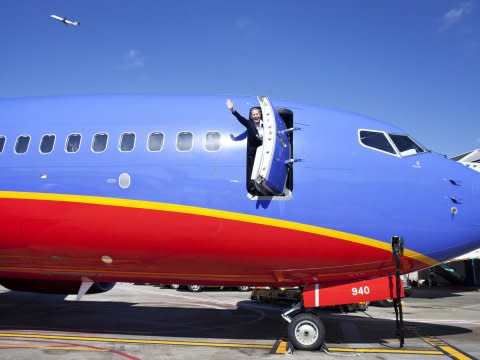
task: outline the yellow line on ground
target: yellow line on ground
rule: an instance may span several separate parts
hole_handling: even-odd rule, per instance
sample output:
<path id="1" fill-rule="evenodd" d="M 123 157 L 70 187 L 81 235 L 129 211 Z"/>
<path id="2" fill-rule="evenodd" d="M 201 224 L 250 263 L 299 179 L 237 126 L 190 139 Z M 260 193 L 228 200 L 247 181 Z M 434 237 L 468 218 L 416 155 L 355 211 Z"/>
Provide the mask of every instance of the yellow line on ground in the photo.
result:
<path id="1" fill-rule="evenodd" d="M 329 352 L 352 352 L 363 353 L 381 353 L 402 354 L 425 355 L 444 355 L 444 353 L 440 351 L 431 350 L 411 349 L 387 349 L 381 348 L 383 349 L 375 348 L 348 348 L 332 347 L 328 347 Z"/>
<path id="2" fill-rule="evenodd" d="M 249 348 L 258 349 L 272 349 L 272 345 L 232 343 L 211 342 L 203 341 L 179 341 L 165 340 L 143 339 L 129 339 L 102 337 L 71 336 L 67 335 L 56 335 L 25 333 L 0 333 L 0 338 L 19 338 L 36 339 L 88 341 L 114 343 L 129 343 L 149 345 L 175 345 L 192 346 L 215 347 Z M 328 352 L 371 353 L 411 354 L 414 355 L 440 355 L 449 354 L 455 356 L 460 360 L 470 359 L 447 345 L 448 349 L 434 350 L 410 349 L 359 348 L 328 347 Z M 61 350 L 107 351 L 109 350 L 98 350 L 80 347 L 76 348 L 37 346 L 18 346 L 12 345 L 18 348 L 23 347 L 28 348 L 49 348 Z M 287 353 L 287 342 L 280 341 L 275 351 L 278 355 Z M 6 345 L 0 345 L 0 348 L 13 347 Z"/>
<path id="3" fill-rule="evenodd" d="M 0 333 L 0 337 L 17 338 L 44 339 L 66 340 L 87 341 L 107 342 L 118 343 L 133 343 L 151 345 L 173 345 L 194 346 L 217 347 L 253 348 L 260 349 L 271 349 L 272 345 L 251 344 L 231 343 L 221 343 L 209 342 L 191 341 L 193 342 L 185 341 L 155 340 L 151 339 L 128 339 L 116 338 L 94 337 L 71 336 L 61 335 L 56 335 L 16 333 Z"/>
<path id="4" fill-rule="evenodd" d="M 36 349 L 57 350 L 61 350 L 70 351 L 74 350 L 81 351 L 105 352 L 109 352 L 109 350 L 105 349 L 99 349 L 83 347 L 74 347 L 56 346 L 52 346 L 30 345 L 1 345 L 0 343 L 0 348 L 5 349 Z"/>
<path id="5" fill-rule="evenodd" d="M 466 355 L 450 346 L 446 345 L 447 346 L 439 346 L 439 350 L 440 349 L 445 353 L 459 360 L 469 360 L 472 358 Z"/>
<path id="6" fill-rule="evenodd" d="M 433 336 L 429 336 L 425 337 L 420 336 L 420 338 L 432 346 L 441 351 L 444 355 L 448 355 L 450 357 L 454 359 L 461 360 L 469 360 L 473 359 L 469 355 L 464 353 L 461 351 L 456 349 L 444 341 L 440 339 Z"/>

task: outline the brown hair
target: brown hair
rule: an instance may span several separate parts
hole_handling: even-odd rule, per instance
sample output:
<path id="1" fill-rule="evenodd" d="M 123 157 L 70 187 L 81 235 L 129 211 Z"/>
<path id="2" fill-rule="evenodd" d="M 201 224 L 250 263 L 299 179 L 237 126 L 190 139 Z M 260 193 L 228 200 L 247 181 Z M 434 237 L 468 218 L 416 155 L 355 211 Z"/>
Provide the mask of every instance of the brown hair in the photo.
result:
<path id="1" fill-rule="evenodd" d="M 252 111 L 254 110 L 258 110 L 260 113 L 262 119 L 263 119 L 263 115 L 262 112 L 261 107 L 255 106 L 257 107 L 252 107 L 250 110 L 249 115 L 249 119 L 252 120 Z"/>

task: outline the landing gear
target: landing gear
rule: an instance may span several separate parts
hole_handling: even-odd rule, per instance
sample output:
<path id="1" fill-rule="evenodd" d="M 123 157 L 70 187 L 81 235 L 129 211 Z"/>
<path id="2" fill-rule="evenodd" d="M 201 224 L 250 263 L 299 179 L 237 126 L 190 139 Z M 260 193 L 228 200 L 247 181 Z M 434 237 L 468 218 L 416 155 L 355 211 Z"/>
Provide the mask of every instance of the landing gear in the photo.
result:
<path id="1" fill-rule="evenodd" d="M 403 310 L 401 300 L 401 289 L 402 283 L 400 278 L 401 264 L 401 258 L 403 254 L 404 250 L 404 244 L 403 239 L 398 236 L 392 236 L 392 252 L 396 270 L 395 274 L 396 280 L 396 295 L 393 300 L 396 317 L 397 332 L 399 339 L 401 349 L 404 345 L 405 334 L 405 330 L 403 318 Z"/>
<path id="2" fill-rule="evenodd" d="M 401 259 L 403 251 L 403 241 L 398 237 L 392 237 L 392 250 L 396 268 L 395 276 L 391 275 L 376 278 L 326 286 L 322 287 L 317 283 L 307 285 L 301 289 L 301 297 L 299 302 L 282 314 L 282 318 L 288 322 L 288 339 L 295 348 L 305 350 L 313 350 L 325 347 L 325 328 L 318 316 L 318 309 L 335 305 L 356 304 L 393 298 L 397 321 L 397 328 L 400 341 L 400 347 L 403 347 L 405 333 L 401 300 L 404 295 L 400 274 L 401 268 Z"/>
<path id="3" fill-rule="evenodd" d="M 288 327 L 288 338 L 292 345 L 297 349 L 310 351 L 319 349 L 324 345 L 325 339 L 325 328 L 321 320 L 317 315 L 310 313 L 300 313 L 293 318 Z"/>
<path id="4" fill-rule="evenodd" d="M 318 315 L 313 312 L 305 312 L 305 309 L 302 303 L 300 302 L 282 314 L 282 318 L 288 322 L 288 339 L 295 349 L 311 351 L 325 347 L 325 336 L 326 332 L 323 323 L 318 316 Z"/>

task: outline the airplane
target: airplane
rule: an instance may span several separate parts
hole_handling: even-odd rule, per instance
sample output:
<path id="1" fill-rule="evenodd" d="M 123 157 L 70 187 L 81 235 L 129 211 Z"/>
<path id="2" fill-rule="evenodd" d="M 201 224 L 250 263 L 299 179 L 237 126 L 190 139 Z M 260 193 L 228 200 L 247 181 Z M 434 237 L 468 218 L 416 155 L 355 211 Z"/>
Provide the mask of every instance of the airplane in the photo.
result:
<path id="1" fill-rule="evenodd" d="M 20 98 L 0 100 L 0 284 L 11 290 L 76 294 L 79 300 L 85 293 L 109 291 L 115 282 L 164 283 L 234 286 L 302 287 L 303 300 L 281 314 L 288 325 L 288 338 L 296 349 L 315 350 L 325 345 L 325 329 L 317 310 L 323 306 L 396 298 L 400 347 L 404 340 L 400 275 L 426 268 L 480 247 L 480 174 L 429 150 L 401 129 L 366 116 L 297 102 L 273 100 L 263 96 L 232 97 L 236 109 L 245 116 L 252 106 L 260 106 L 263 113 L 263 145 L 258 147 L 252 176 L 259 193 L 247 193 L 245 142 L 236 136 L 245 130 L 225 106 L 224 96 L 171 96 L 128 94 Z"/>
<path id="2" fill-rule="evenodd" d="M 81 24 L 77 21 L 73 21 L 66 18 L 51 14 L 50 17 L 56 20 L 60 21 L 66 25 L 68 25 L 76 27 L 80 25 Z"/>
<path id="3" fill-rule="evenodd" d="M 453 160 L 457 161 L 471 169 L 480 172 L 480 149 L 474 149 L 474 150 L 452 157 L 452 161 Z"/>

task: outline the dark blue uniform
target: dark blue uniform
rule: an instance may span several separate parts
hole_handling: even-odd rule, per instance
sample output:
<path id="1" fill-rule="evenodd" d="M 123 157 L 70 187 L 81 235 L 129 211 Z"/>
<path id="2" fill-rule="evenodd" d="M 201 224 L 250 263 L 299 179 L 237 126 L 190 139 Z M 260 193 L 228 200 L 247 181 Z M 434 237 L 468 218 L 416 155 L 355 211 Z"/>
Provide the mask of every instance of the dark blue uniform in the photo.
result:
<path id="1" fill-rule="evenodd" d="M 254 120 L 246 119 L 235 110 L 232 113 L 237 119 L 240 123 L 246 127 L 248 135 L 247 136 L 247 156 L 246 177 L 247 191 L 252 194 L 256 195 L 257 193 L 255 188 L 254 183 L 251 179 L 252 170 L 255 158 L 256 150 L 258 146 L 262 145 L 262 140 L 258 132 Z"/>

